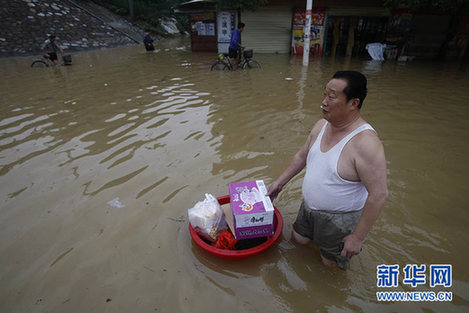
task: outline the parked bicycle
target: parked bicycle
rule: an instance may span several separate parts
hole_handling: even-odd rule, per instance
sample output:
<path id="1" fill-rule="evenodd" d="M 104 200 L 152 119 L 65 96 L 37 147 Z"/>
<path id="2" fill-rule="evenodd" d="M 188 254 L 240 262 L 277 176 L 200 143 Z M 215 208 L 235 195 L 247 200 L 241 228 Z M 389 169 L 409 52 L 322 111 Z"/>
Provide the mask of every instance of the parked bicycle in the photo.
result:
<path id="1" fill-rule="evenodd" d="M 32 62 L 31 67 L 47 67 L 55 65 L 53 64 L 55 63 L 45 56 L 41 57 L 43 58 L 38 58 Z M 62 55 L 62 61 L 61 65 L 70 65 L 72 64 L 72 60 L 71 55 Z"/>
<path id="2" fill-rule="evenodd" d="M 253 49 L 248 50 L 240 49 L 241 50 L 239 54 L 241 56 L 238 62 L 238 67 L 244 70 L 251 69 L 260 69 L 261 67 L 260 63 L 252 58 L 253 56 Z M 216 70 L 220 70 L 224 71 L 229 70 L 235 70 L 229 59 L 228 54 L 222 53 L 224 54 L 219 54 L 218 59 L 215 63 L 213 63 L 211 67 L 211 71 Z"/>

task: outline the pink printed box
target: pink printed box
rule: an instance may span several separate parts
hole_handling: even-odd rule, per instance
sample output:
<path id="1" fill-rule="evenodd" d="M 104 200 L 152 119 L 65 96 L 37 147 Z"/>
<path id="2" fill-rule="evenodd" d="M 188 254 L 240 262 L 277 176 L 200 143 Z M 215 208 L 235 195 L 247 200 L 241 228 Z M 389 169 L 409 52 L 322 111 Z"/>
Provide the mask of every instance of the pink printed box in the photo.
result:
<path id="1" fill-rule="evenodd" d="M 250 238 L 272 236 L 274 232 L 273 217 L 274 219 L 274 208 L 269 197 L 265 196 L 267 190 L 263 180 L 234 183 L 229 184 L 230 201 L 233 218 L 234 230 L 233 229 L 235 239 L 246 239 Z"/>

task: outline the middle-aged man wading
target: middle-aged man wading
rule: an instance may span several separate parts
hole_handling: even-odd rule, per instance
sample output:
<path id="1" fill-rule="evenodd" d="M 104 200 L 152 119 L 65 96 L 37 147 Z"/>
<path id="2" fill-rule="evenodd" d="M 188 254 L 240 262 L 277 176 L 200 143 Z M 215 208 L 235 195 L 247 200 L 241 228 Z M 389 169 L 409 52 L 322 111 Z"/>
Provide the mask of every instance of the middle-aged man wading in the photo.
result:
<path id="1" fill-rule="evenodd" d="M 363 242 L 376 220 L 388 196 L 386 177 L 386 163 L 383 145 L 375 131 L 359 114 L 367 92 L 367 81 L 364 75 L 355 71 L 338 71 L 326 86 L 321 106 L 323 118 L 315 124 L 304 145 L 295 155 L 287 168 L 270 187 L 267 195 L 275 199 L 284 186 L 289 181 L 306 166 L 302 189 L 303 199 L 297 218 L 293 226 L 292 237 L 301 244 L 307 244 L 312 240 L 319 246 L 323 263 L 329 267 L 338 267 L 345 270 L 352 256 L 361 252 Z"/>

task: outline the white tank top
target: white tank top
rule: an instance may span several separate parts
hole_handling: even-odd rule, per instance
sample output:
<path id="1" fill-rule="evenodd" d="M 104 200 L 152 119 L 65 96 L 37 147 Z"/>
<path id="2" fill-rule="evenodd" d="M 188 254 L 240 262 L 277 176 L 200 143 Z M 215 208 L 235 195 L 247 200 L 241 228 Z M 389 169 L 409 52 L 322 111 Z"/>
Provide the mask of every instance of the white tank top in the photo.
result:
<path id="1" fill-rule="evenodd" d="M 363 183 L 346 180 L 340 177 L 337 171 L 338 163 L 339 158 L 344 147 L 352 137 L 365 130 L 374 130 L 369 124 L 365 124 L 357 128 L 345 137 L 328 151 L 324 153 L 320 150 L 321 141 L 328 122 L 322 128 L 316 140 L 312 146 L 307 156 L 306 169 L 302 188 L 303 198 L 306 204 L 310 209 L 319 210 L 341 212 L 349 212 L 361 210 L 365 203 L 368 193 Z"/>

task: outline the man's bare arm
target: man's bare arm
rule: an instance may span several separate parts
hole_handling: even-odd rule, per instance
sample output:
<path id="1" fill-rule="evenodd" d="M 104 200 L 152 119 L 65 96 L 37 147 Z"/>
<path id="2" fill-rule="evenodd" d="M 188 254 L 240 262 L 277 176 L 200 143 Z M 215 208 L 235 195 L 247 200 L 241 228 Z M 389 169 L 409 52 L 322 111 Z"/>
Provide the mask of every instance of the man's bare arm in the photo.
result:
<path id="1" fill-rule="evenodd" d="M 361 217 L 353 233 L 344 239 L 344 247 L 341 256 L 351 256 L 357 254 L 361 251 L 363 241 L 373 226 L 378 217 L 381 210 L 388 196 L 387 184 L 386 161 L 383 146 L 376 134 L 367 134 L 363 136 L 363 140 L 358 140 L 357 144 L 354 148 L 354 152 L 356 153 L 355 166 L 360 179 L 365 186 L 368 192 L 368 196 L 363 209 Z"/>

